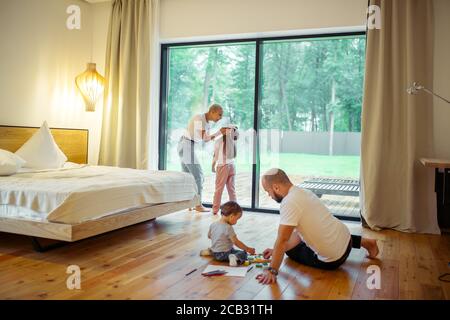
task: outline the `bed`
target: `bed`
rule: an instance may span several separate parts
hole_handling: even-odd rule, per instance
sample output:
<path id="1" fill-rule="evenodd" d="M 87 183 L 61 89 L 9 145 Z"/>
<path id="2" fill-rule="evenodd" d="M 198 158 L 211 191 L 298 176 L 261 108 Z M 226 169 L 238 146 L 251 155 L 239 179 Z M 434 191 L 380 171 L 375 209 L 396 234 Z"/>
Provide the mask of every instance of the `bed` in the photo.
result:
<path id="1" fill-rule="evenodd" d="M 68 158 L 66 165 L 61 169 L 47 170 L 23 170 L 11 176 L 0 178 L 0 232 L 14 233 L 33 237 L 72 242 L 80 240 L 159 217 L 171 213 L 193 207 L 198 204 L 195 182 L 190 175 L 180 172 L 139 170 L 86 165 L 88 157 L 88 131 L 73 129 L 50 129 L 55 141 Z M 0 126 L 0 149 L 15 152 L 23 143 L 29 139 L 38 128 L 22 127 Z"/>

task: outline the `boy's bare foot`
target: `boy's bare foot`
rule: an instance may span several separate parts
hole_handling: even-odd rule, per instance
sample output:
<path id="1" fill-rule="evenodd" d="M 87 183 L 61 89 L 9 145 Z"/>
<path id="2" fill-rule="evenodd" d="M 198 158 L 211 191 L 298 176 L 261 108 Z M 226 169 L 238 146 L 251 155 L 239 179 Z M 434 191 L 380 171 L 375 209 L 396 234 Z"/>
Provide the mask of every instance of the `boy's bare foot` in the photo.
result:
<path id="1" fill-rule="evenodd" d="M 195 211 L 200 212 L 209 212 L 209 209 L 206 208 L 200 205 L 201 206 L 196 206 L 195 209 Z"/>
<path id="2" fill-rule="evenodd" d="M 206 249 L 204 249 L 200 251 L 200 256 L 212 256 L 212 252 L 210 248 Z"/>
<path id="3" fill-rule="evenodd" d="M 368 252 L 368 257 L 371 259 L 375 259 L 379 253 L 379 249 L 377 243 L 378 242 L 374 239 L 363 239 L 361 243 L 361 244 Z"/>

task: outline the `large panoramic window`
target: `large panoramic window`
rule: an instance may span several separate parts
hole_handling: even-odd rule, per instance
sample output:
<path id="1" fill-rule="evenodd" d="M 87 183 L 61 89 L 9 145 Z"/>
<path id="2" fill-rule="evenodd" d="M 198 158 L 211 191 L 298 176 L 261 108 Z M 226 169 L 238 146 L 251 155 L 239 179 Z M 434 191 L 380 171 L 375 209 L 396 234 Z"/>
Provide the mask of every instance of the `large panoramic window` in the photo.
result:
<path id="1" fill-rule="evenodd" d="M 260 185 L 260 175 L 269 168 L 278 167 L 286 171 L 294 183 L 311 190 L 316 193 L 337 217 L 359 219 L 359 188 L 361 115 L 365 54 L 365 35 L 361 34 L 293 38 L 261 39 L 224 43 L 163 45 L 162 67 L 160 161 L 160 169 L 182 170 L 176 146 L 187 125 L 189 118 L 196 114 L 206 112 L 211 103 L 220 103 L 224 109 L 224 119 L 212 127 L 214 131 L 227 124 L 238 125 L 241 135 L 237 146 L 236 175 L 236 186 L 239 204 L 249 209 L 275 212 L 280 206 L 268 196 Z M 203 201 L 207 204 L 212 202 L 215 175 L 211 170 L 213 144 L 205 143 L 199 156 L 205 177 Z M 224 191 L 223 200 L 228 198 Z"/>

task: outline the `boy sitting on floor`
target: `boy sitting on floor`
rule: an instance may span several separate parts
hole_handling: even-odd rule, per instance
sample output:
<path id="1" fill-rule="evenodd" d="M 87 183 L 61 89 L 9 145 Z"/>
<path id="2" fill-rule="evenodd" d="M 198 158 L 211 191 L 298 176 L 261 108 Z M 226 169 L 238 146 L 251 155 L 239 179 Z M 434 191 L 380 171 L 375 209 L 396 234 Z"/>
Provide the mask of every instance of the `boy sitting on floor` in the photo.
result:
<path id="1" fill-rule="evenodd" d="M 230 266 L 236 266 L 244 263 L 247 259 L 247 253 L 255 254 L 255 248 L 249 247 L 238 239 L 234 231 L 233 227 L 242 216 L 243 211 L 239 204 L 233 201 L 230 201 L 221 206 L 221 219 L 211 224 L 208 234 L 208 238 L 211 239 L 212 244 L 210 249 L 211 253 L 215 260 L 220 261 L 229 261 Z M 242 250 L 238 250 L 234 249 L 234 245 L 235 245 Z"/>

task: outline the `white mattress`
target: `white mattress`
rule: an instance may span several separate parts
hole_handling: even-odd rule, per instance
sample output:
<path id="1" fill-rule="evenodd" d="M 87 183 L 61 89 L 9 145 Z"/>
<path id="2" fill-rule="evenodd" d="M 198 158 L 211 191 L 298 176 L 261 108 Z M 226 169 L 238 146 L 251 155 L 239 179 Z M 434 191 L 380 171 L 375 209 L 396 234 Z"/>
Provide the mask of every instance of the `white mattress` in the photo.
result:
<path id="1" fill-rule="evenodd" d="M 29 220 L 41 222 L 48 222 L 45 217 L 45 215 L 41 214 L 38 212 L 31 210 L 27 208 L 14 206 L 12 205 L 0 205 L 0 217 L 11 218 L 25 220 Z"/>
<path id="2" fill-rule="evenodd" d="M 180 172 L 139 170 L 100 166 L 90 166 L 70 165 L 62 169 L 34 171 L 25 170 L 14 175 L 6 177 L 0 177 L 0 214 L 36 220 L 75 224 L 99 218 L 123 211 L 162 203 L 184 201 L 193 199 L 197 192 L 195 181 L 192 175 Z"/>

